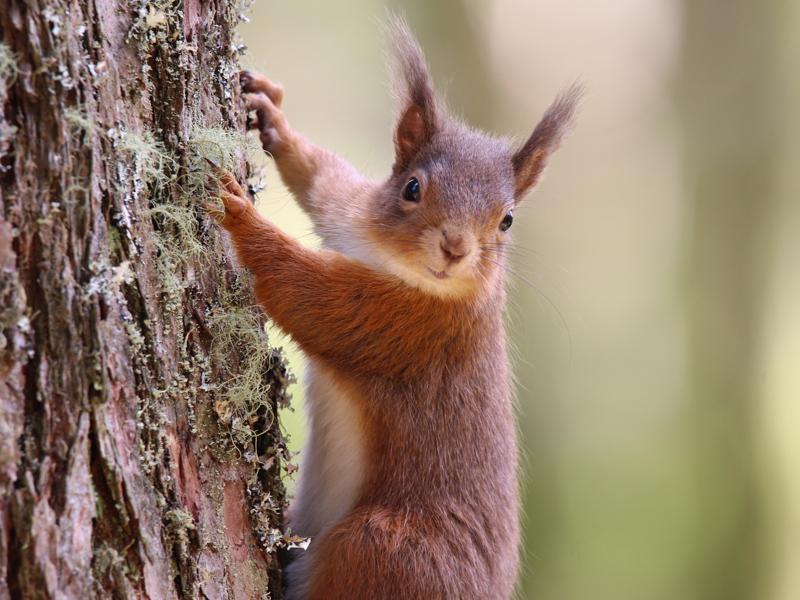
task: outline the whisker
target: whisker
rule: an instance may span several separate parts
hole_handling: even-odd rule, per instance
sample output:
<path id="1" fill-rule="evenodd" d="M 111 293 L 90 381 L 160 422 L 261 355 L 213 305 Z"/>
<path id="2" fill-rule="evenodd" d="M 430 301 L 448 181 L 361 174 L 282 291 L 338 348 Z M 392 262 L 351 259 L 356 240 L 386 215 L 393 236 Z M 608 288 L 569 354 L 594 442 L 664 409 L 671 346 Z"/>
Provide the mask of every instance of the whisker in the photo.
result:
<path id="1" fill-rule="evenodd" d="M 570 362 L 572 361 L 573 345 L 572 333 L 567 321 L 563 313 L 558 306 L 542 289 L 512 267 L 505 263 L 494 260 L 491 256 L 485 255 L 486 260 L 503 270 L 514 278 L 525 284 L 541 298 L 554 312 L 557 316 L 560 323 L 567 335 Z"/>

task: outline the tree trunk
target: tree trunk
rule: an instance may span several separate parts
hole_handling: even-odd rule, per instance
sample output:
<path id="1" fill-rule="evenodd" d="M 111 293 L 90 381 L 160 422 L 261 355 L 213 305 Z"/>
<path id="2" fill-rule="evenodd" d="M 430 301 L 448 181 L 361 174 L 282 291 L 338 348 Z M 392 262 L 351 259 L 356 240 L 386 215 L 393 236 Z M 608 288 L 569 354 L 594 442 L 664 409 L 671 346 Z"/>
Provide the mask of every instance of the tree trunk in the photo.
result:
<path id="1" fill-rule="evenodd" d="M 0 13 L 0 323 L 0 598 L 280 598 L 280 576 L 274 550 L 289 542 L 278 529 L 285 496 L 278 475 L 285 448 L 276 422 L 277 404 L 286 401 L 287 372 L 279 351 L 269 348 L 247 277 L 232 267 L 226 241 L 202 212 L 203 186 L 210 172 L 204 156 L 246 175 L 246 140 L 238 95 L 235 28 L 239 8 L 221 0 L 4 0 Z"/>
<path id="2" fill-rule="evenodd" d="M 776 60 L 776 32 L 782 21 L 776 3 L 747 0 L 685 0 L 684 5 L 684 48 L 678 92 L 684 125 L 686 186 L 691 202 L 691 235 L 687 249 L 686 284 L 689 329 L 691 412 L 687 415 L 694 427 L 697 501 L 696 521 L 703 536 L 691 551 L 696 553 L 695 598 L 728 600 L 759 598 L 765 555 L 762 530 L 764 502 L 758 491 L 759 467 L 757 436 L 758 391 L 763 374 L 759 366 L 764 293 L 768 265 L 764 262 L 769 220 L 774 209 L 774 176 L 785 124 L 775 107 L 774 92 L 785 77 Z"/>

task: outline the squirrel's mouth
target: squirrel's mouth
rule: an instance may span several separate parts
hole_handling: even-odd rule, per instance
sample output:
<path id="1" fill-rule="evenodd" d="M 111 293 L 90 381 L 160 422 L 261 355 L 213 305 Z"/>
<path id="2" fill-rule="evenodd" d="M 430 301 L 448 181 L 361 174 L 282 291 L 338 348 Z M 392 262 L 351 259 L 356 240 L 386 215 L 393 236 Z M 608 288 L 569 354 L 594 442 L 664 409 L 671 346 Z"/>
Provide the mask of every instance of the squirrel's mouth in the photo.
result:
<path id="1" fill-rule="evenodd" d="M 429 267 L 427 267 L 428 271 L 438 279 L 441 280 L 447 279 L 450 276 L 444 271 L 436 271 L 432 269 Z"/>

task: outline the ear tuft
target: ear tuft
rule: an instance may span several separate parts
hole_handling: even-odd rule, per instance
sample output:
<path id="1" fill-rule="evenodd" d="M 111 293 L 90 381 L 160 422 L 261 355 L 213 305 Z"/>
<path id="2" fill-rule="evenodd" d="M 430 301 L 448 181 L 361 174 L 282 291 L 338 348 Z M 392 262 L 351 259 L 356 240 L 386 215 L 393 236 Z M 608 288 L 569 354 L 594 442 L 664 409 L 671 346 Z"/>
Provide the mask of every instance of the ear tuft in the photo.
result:
<path id="1" fill-rule="evenodd" d="M 583 85 L 576 83 L 560 94 L 547 110 L 530 137 L 520 149 L 516 151 L 512 158 L 515 182 L 515 197 L 518 202 L 538 181 L 545 167 L 550 156 L 560 145 L 563 138 L 572 126 L 577 106 L 583 94 Z"/>
<path id="2" fill-rule="evenodd" d="M 399 17 L 391 17 L 387 26 L 393 48 L 393 78 L 394 88 L 400 104 L 400 115 L 395 134 L 396 158 L 394 171 L 403 170 L 435 133 L 439 125 L 437 103 L 430 75 L 423 53 L 405 21 Z"/>

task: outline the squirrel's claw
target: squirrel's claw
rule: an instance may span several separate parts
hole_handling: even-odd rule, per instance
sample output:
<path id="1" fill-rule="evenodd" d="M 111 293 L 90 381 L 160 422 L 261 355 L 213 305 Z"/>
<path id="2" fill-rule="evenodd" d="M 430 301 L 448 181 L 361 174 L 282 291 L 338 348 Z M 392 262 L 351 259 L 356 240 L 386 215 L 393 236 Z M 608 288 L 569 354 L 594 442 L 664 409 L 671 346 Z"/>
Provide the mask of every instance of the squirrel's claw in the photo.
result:
<path id="1" fill-rule="evenodd" d="M 247 117 L 247 129 L 258 130 L 263 149 L 274 155 L 285 138 L 288 127 L 286 120 L 280 108 L 284 93 L 282 87 L 268 79 L 262 74 L 248 70 L 242 70 L 239 75 L 242 91 L 242 96 L 248 113 L 254 110 L 256 118 Z"/>
<path id="2" fill-rule="evenodd" d="M 282 86 L 267 79 L 264 75 L 248 70 L 244 70 L 239 72 L 240 83 L 242 88 L 242 92 L 246 94 L 265 94 L 274 105 L 279 108 L 282 102 L 284 92 Z"/>
<path id="3" fill-rule="evenodd" d="M 216 203 L 207 203 L 203 205 L 206 211 L 221 224 L 225 225 L 228 218 L 239 219 L 247 210 L 252 208 L 252 204 L 232 173 L 220 167 L 210 159 L 206 158 L 213 170 L 213 176 L 209 177 L 208 186 L 219 190 L 219 197 L 222 202 L 222 206 Z"/>
<path id="4" fill-rule="evenodd" d="M 246 199 L 224 191 L 220 191 L 219 198 L 223 204 L 208 202 L 203 203 L 203 208 L 216 222 L 225 227 L 228 228 L 238 221 L 252 208 L 252 204 Z"/>
<path id="5" fill-rule="evenodd" d="M 241 187 L 232 173 L 223 169 L 218 169 L 219 182 L 225 191 L 232 195 L 240 197 L 246 201 L 246 194 L 242 187 Z"/>
<path id="6" fill-rule="evenodd" d="M 248 122 L 248 128 L 258 130 L 263 149 L 274 154 L 277 147 L 283 139 L 281 132 L 286 130 L 287 126 L 283 113 L 273 102 L 268 95 L 261 92 L 244 94 L 245 103 L 248 111 L 255 111 L 255 119 Z"/>

